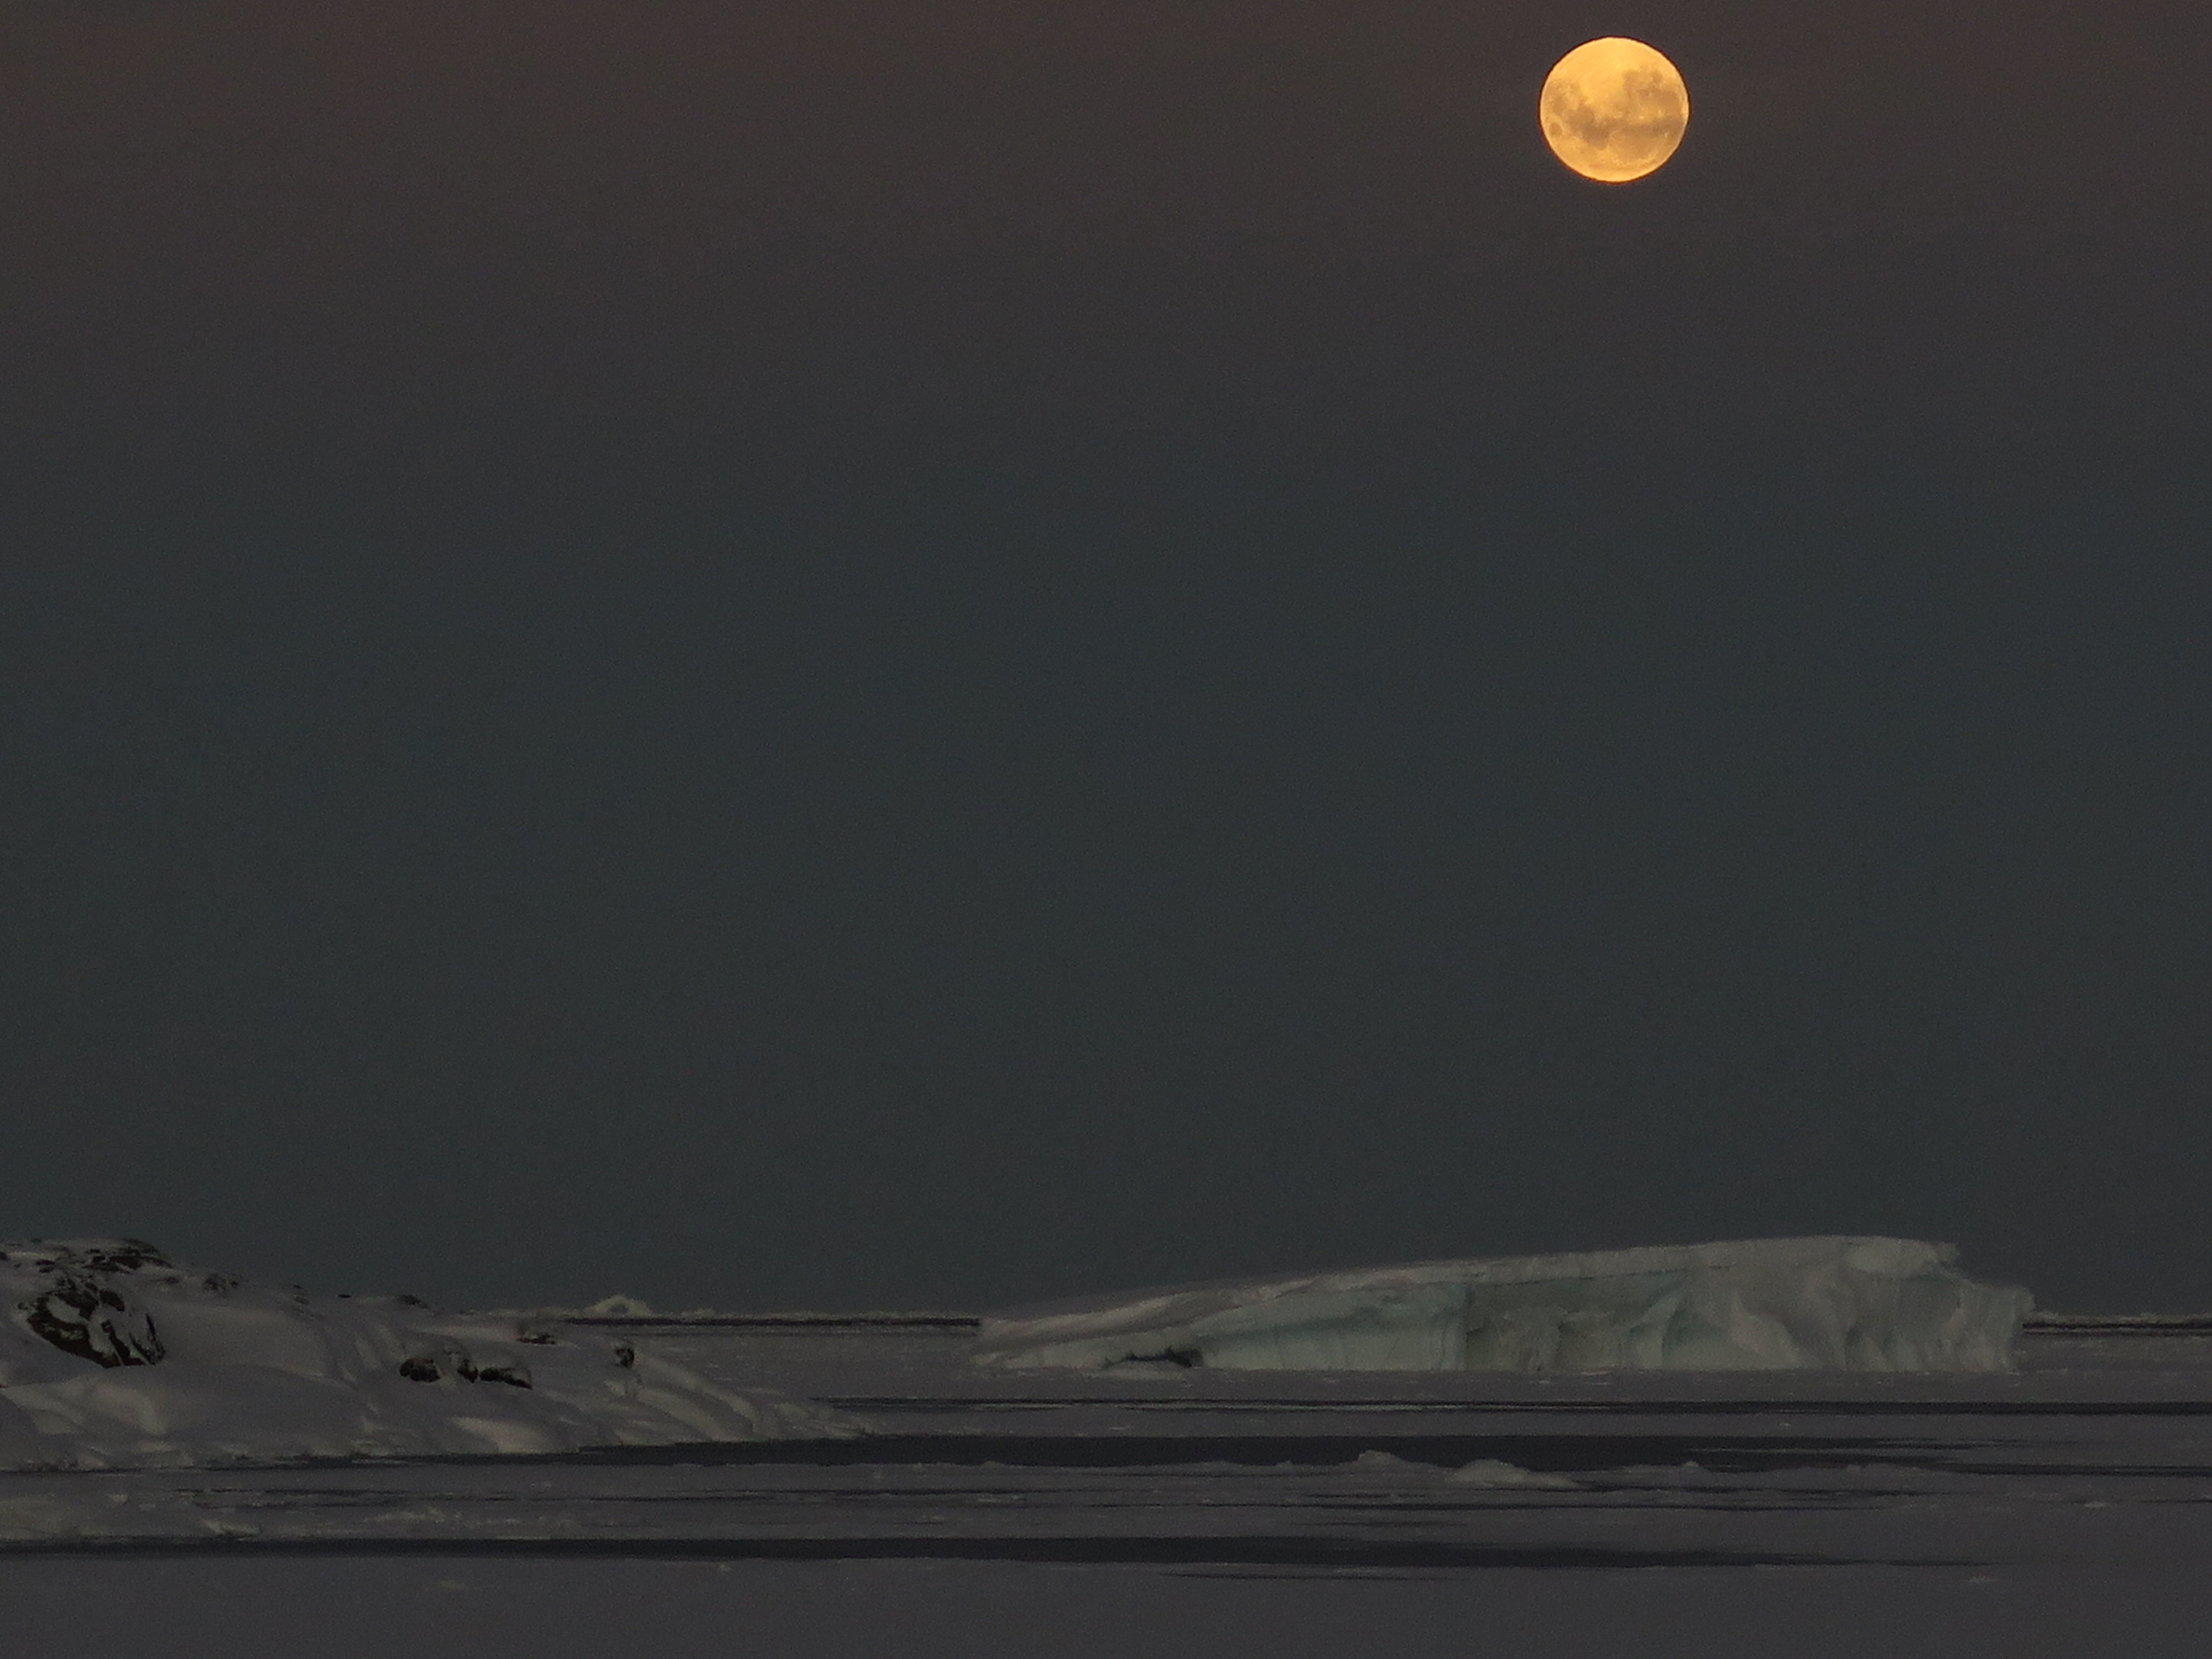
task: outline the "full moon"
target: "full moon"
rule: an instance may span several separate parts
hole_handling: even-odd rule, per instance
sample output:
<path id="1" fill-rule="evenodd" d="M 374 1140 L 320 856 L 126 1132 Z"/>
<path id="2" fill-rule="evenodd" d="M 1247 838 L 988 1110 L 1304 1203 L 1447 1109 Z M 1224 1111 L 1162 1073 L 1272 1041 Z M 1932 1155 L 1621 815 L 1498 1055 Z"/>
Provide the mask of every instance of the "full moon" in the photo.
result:
<path id="1" fill-rule="evenodd" d="M 1686 83 L 1674 64 L 1655 48 L 1626 38 L 1608 37 L 1588 41 L 1562 57 L 1546 79 L 1540 99 L 1540 122 L 1547 144 L 1566 167 L 1586 178 L 1606 183 L 1622 183 L 1642 178 L 1668 161 L 1681 141 L 1688 120 L 1689 103 Z"/>

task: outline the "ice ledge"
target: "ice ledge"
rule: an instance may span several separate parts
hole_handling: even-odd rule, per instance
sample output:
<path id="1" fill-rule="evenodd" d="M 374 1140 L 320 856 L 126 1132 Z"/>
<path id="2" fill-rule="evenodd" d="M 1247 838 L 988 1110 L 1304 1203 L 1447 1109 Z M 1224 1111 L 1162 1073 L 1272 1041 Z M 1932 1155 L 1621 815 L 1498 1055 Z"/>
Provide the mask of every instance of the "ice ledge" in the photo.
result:
<path id="1" fill-rule="evenodd" d="M 1878 1237 L 1822 1237 L 1668 1246 L 1541 1256 L 1445 1261 L 1281 1277 L 1231 1279 L 1079 1298 L 986 1315 L 972 1358 L 985 1367 L 1095 1369 L 1143 1364 L 1273 1370 L 1583 1371 L 1613 1370 L 1996 1372 L 2011 1369 L 2011 1346 L 2033 1303 L 2025 1289 L 1978 1283 L 1957 1271 L 1954 1246 Z"/>

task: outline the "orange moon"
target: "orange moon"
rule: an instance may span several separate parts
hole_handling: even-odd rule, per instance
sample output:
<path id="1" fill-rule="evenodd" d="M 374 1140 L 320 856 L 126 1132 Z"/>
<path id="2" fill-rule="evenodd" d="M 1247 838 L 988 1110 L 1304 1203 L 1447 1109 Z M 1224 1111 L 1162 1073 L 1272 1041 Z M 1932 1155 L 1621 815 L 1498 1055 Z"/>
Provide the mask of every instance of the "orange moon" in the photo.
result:
<path id="1" fill-rule="evenodd" d="M 1689 117 L 1689 97 L 1682 76 L 1664 55 L 1645 44 L 1622 37 L 1607 37 L 1583 43 L 1561 58 L 1547 76 L 1540 99 L 1540 122 L 1545 140 L 1562 163 L 1583 177 L 1609 184 L 1625 183 L 1649 175 L 1669 159 L 1681 141 Z"/>

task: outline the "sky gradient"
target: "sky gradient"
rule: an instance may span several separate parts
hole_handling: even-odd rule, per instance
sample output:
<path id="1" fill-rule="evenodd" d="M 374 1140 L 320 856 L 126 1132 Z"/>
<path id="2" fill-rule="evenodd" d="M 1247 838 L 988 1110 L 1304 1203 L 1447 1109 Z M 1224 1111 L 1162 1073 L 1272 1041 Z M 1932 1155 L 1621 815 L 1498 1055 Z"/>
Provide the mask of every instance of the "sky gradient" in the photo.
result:
<path id="1" fill-rule="evenodd" d="M 2074 1310 L 2212 1307 L 2209 671 L 2211 17 L 2199 6 L 1377 3 L 693 3 L 689 0 L 17 0 L 0 14 L 0 1236 L 120 1231 L 233 1271 L 483 1304 L 637 1293 L 665 1306 L 960 1306 L 1275 1268 L 1825 1231 L 1956 1239 L 1970 1267 Z M 1694 116 L 1666 168 L 1620 189 L 1574 179 L 1542 147 L 1534 104 L 1553 60 L 1603 33 L 1649 40 L 1687 77 Z"/>

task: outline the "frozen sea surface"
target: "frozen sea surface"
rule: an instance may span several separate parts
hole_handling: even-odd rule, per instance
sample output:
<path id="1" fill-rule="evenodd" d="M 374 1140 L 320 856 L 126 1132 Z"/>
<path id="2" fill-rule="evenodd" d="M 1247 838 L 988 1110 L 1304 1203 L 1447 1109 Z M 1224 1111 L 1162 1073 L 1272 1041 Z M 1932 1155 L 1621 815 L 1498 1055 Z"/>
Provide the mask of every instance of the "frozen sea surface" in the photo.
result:
<path id="1" fill-rule="evenodd" d="M 133 1650 L 178 1659 L 314 1655 L 314 1659 L 471 1659 L 492 1654 L 584 1659 L 629 1652 L 672 1659 L 971 1659 L 983 1655 L 1066 1659 L 2201 1659 L 2212 1613 L 2212 1581 L 2145 1571 L 2095 1576 L 1970 1568 L 1607 1569 L 1510 1567 L 1450 1574 L 1364 1575 L 928 1560 L 790 1562 L 628 1558 L 584 1560 L 428 1554 L 398 1556 L 0 1559 L 0 1608 L 39 1659 L 103 1659 Z"/>
<path id="2" fill-rule="evenodd" d="M 772 1389 L 867 1422 L 860 1439 L 632 1447 L 542 1456 L 442 1456 L 0 1475 L 0 1607 L 21 1650 L 64 1658 L 130 1647 L 158 1653 L 663 1654 L 1585 1655 L 2202 1656 L 2212 1613 L 2212 1322 L 2031 1322 L 2012 1375 L 1154 1372 L 988 1372 L 968 1363 L 975 1322 L 945 1316 L 579 1322 L 725 1388 Z"/>

